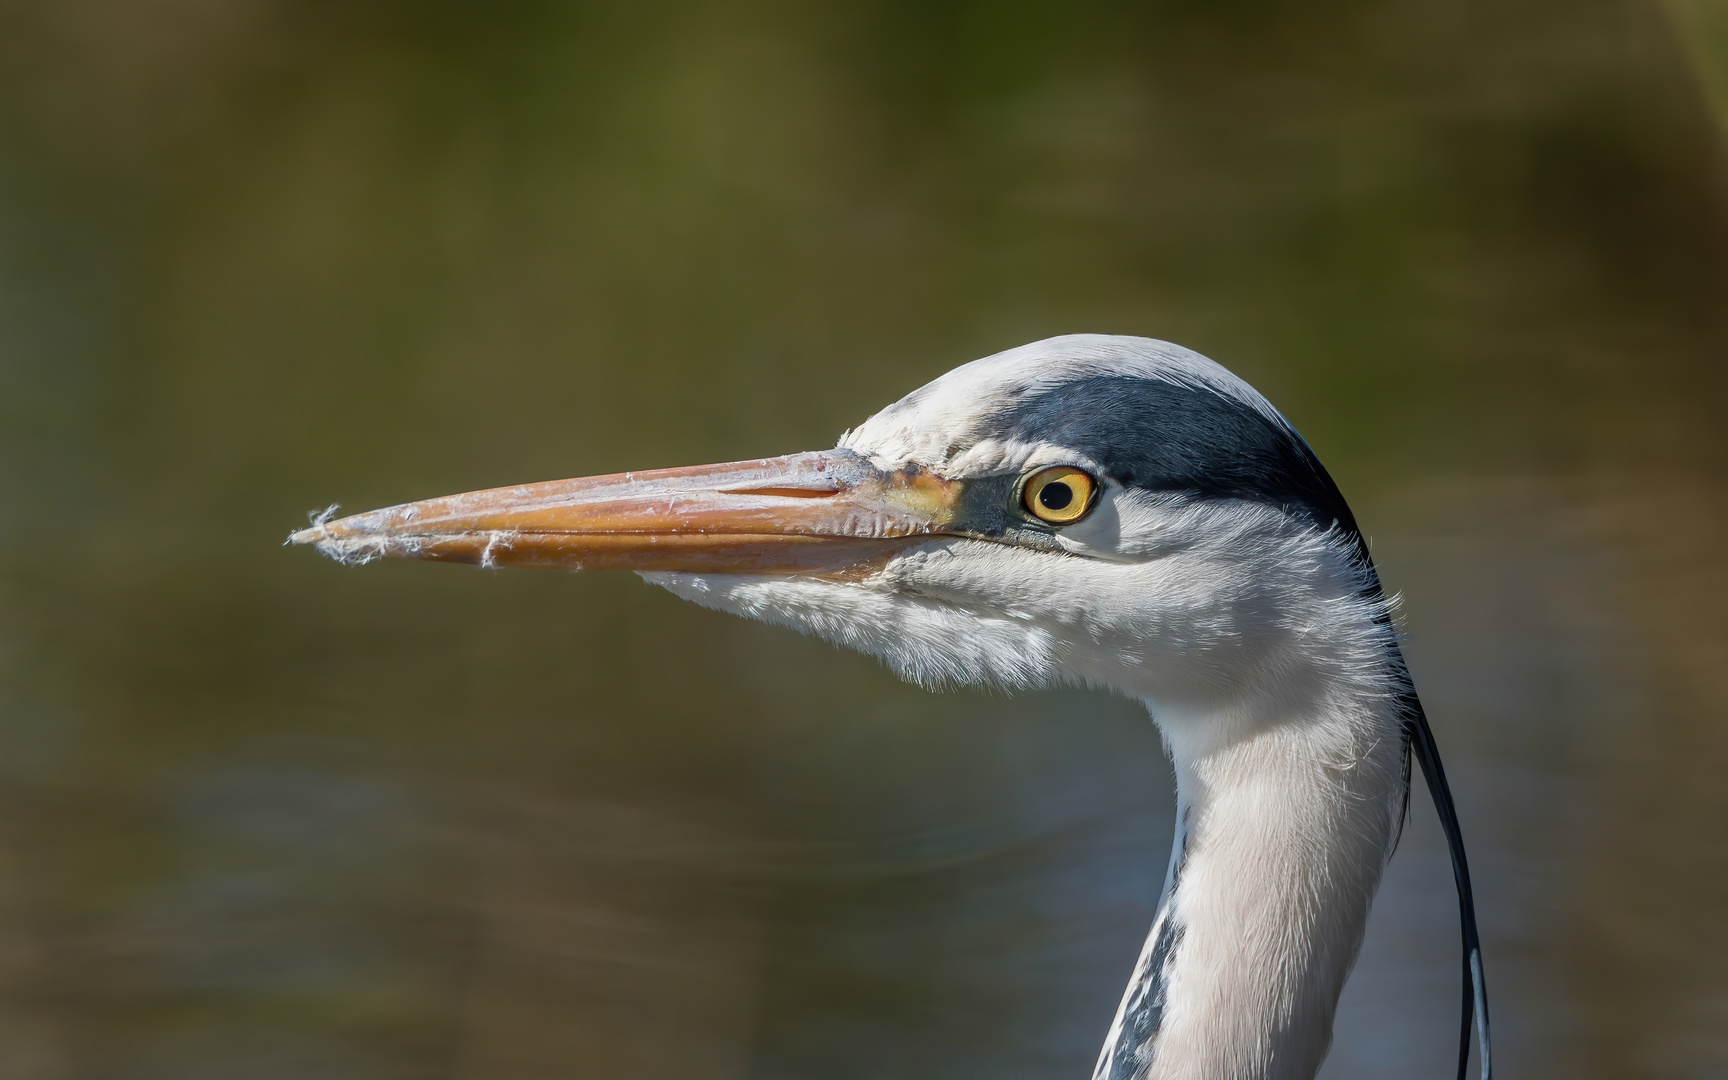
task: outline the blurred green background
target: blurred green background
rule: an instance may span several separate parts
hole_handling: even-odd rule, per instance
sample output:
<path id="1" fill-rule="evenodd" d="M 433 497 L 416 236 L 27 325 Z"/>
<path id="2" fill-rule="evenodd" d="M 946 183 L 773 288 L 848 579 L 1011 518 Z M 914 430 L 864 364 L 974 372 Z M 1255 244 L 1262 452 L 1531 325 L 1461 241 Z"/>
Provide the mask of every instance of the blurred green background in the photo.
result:
<path id="1" fill-rule="evenodd" d="M 1095 694 L 922 694 L 856 655 L 688 606 L 625 575 L 569 576 L 390 564 L 350 572 L 279 544 L 310 508 L 358 508 L 503 483 L 822 448 L 875 409 L 962 361 L 1058 332 L 1146 333 L 1200 349 L 1254 382 L 1300 426 L 1349 495 L 1391 587 L 1404 593 L 1410 659 L 1451 770 L 1476 872 L 1504 1076 L 1728 1076 L 1728 152 L 1728 6 L 1720 0 L 1065 4 L 1013 2 L 460 4 L 449 0 L 0 0 L 0 1077 L 17 1078 L 1084 1077 L 1150 919 L 1168 851 L 1171 786 L 1156 734 L 1136 707 Z M 1455 916 L 1443 846 L 1420 794 L 1344 1001 L 1327 1077 L 1449 1076 L 1456 1010 Z"/>

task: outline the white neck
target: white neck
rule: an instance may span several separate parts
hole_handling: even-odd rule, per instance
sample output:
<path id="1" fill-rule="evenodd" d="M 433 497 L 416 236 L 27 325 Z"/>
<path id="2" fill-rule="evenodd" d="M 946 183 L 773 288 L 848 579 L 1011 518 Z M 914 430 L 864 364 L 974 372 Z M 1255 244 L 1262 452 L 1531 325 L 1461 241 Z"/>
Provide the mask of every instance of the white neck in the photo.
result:
<path id="1" fill-rule="evenodd" d="M 1161 907 L 1095 1072 L 1095 1080 L 1306 1080 L 1315 1074 L 1329 1046 L 1335 1005 L 1360 944 L 1371 901 L 1395 839 L 1405 795 L 1404 746 L 1391 650 L 1387 679 L 1378 690 L 1355 679 L 1340 680 L 1321 696 L 1291 710 L 1269 701 L 1231 716 L 1186 716 L 1152 707 L 1173 753 L 1178 785 L 1178 825 Z M 1218 740 L 1220 730 L 1241 734 Z"/>

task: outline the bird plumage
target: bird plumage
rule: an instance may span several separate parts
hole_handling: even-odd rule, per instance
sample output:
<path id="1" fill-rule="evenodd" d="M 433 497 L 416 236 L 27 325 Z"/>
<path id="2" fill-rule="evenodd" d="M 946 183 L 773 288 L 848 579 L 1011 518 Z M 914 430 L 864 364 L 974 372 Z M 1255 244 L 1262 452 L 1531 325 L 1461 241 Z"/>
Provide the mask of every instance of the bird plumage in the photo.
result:
<path id="1" fill-rule="evenodd" d="M 841 446 L 891 468 L 912 463 L 948 478 L 1019 477 L 1043 465 L 1078 465 L 1104 480 L 1097 507 L 1080 523 L 1048 532 L 1057 549 L 971 537 L 933 540 L 860 579 L 650 573 L 648 579 L 700 604 L 792 627 L 880 657 L 900 675 L 927 685 L 988 684 L 1013 688 L 1067 683 L 1111 689 L 1147 703 L 1176 765 L 1182 821 L 1158 918 L 1098 1072 L 1098 1076 L 1310 1077 L 1326 1050 L 1338 992 L 1360 942 L 1370 900 L 1396 835 L 1406 789 L 1401 704 L 1405 678 L 1383 601 L 1347 510 L 1297 434 L 1248 386 L 1196 354 L 1161 342 L 1085 335 L 1053 339 L 966 365 L 884 410 L 841 439 Z"/>

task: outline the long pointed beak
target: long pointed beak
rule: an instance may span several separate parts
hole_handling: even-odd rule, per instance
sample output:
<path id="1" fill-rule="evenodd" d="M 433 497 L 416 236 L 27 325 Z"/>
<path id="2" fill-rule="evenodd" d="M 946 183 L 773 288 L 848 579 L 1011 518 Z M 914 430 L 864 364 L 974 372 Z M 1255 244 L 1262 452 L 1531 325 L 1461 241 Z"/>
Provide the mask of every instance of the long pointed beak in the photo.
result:
<path id="1" fill-rule="evenodd" d="M 562 480 L 472 492 L 389 507 L 313 525 L 290 536 L 290 543 L 309 544 L 336 561 L 358 565 L 384 556 L 500 566 L 736 573 L 803 573 L 835 571 L 879 558 L 910 542 L 952 530 L 961 485 L 916 467 L 886 472 L 852 451 L 834 450 L 752 461 Z"/>

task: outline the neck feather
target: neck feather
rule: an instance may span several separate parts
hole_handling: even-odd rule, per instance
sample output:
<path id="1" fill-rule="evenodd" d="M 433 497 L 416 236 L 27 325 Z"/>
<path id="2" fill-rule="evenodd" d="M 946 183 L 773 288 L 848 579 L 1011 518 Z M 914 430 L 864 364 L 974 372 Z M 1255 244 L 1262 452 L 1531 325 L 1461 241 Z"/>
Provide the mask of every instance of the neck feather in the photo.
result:
<path id="1" fill-rule="evenodd" d="M 1407 789 L 1402 713 L 1403 668 L 1387 631 L 1383 678 L 1336 678 L 1304 703 L 1269 701 L 1211 716 L 1171 716 L 1152 704 L 1174 759 L 1178 789 L 1178 826 L 1160 909 L 1095 1072 L 1095 1080 L 1306 1080 L 1315 1074 L 1329 1045 L 1335 1004 L 1360 945 L 1371 901 L 1397 834 Z"/>

